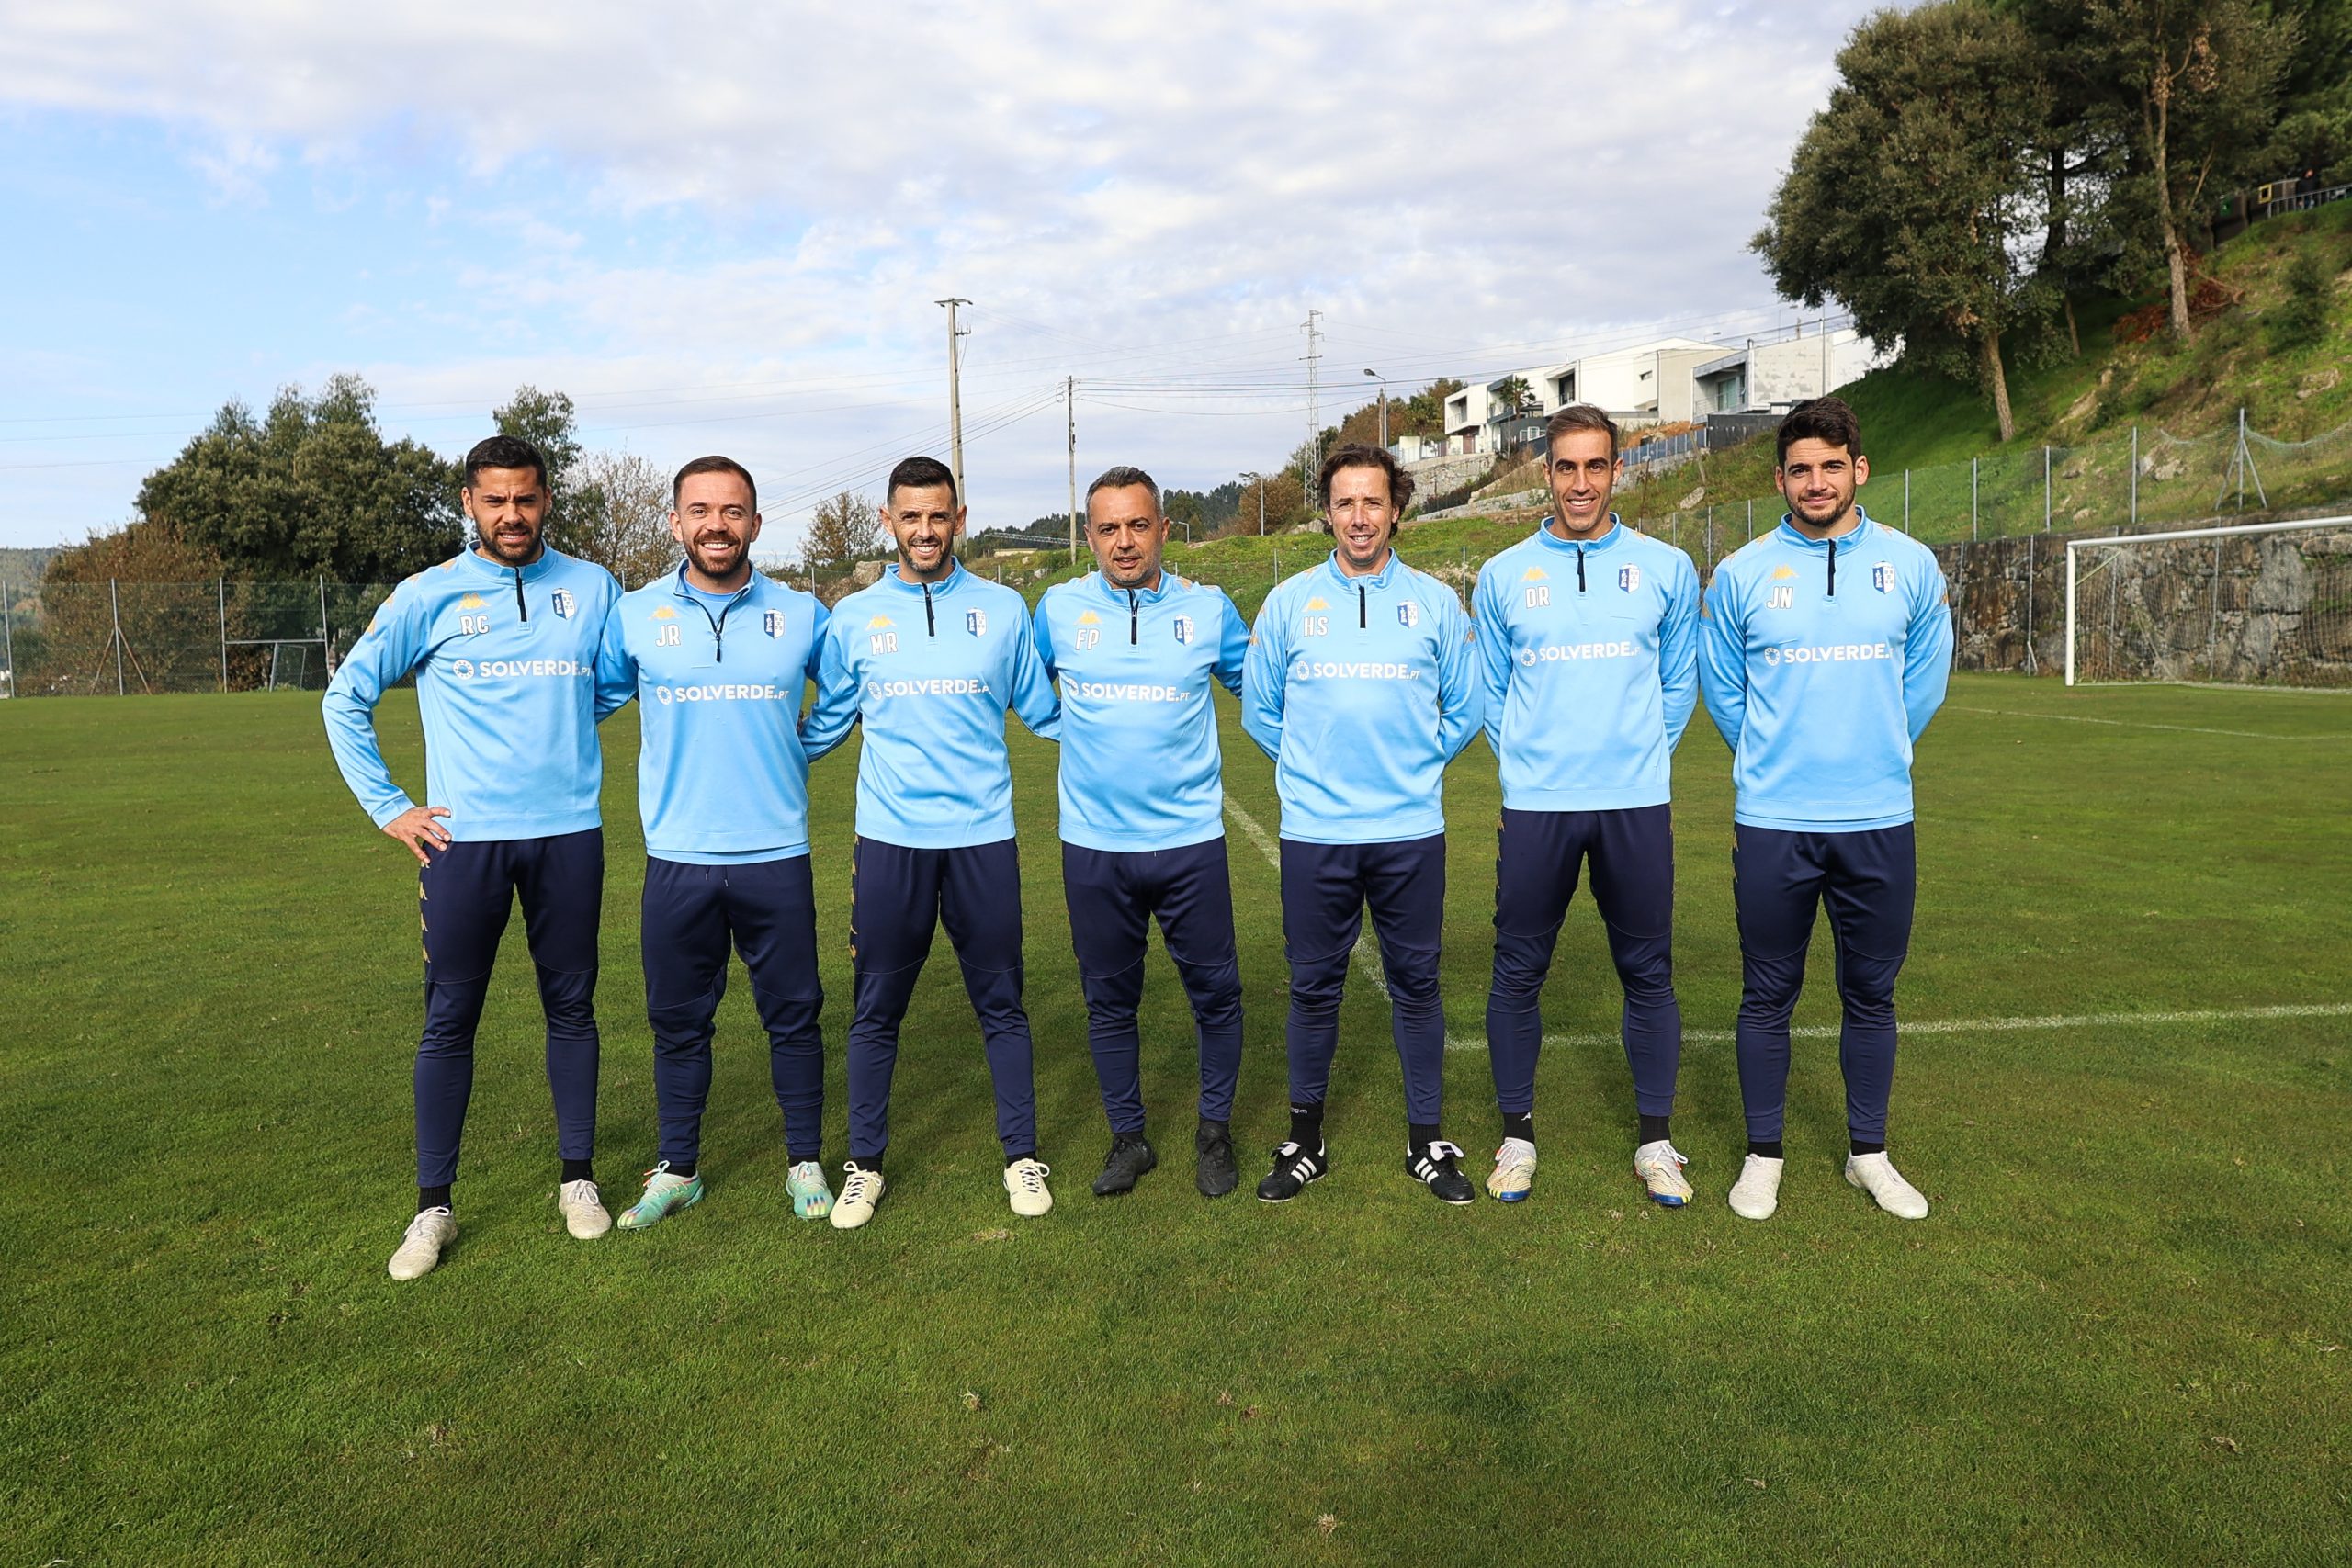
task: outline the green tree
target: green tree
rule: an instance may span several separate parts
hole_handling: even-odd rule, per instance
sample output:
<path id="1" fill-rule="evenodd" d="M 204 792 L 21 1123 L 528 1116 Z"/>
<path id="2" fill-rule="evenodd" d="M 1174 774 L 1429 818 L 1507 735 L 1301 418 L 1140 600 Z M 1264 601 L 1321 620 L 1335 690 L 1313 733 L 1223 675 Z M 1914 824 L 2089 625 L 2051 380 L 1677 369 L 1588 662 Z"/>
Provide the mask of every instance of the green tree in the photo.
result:
<path id="1" fill-rule="evenodd" d="M 1512 414 L 1527 412 L 1540 407 L 1540 403 L 1528 383 L 1521 377 L 1514 375 L 1506 377 L 1490 388 L 1490 400 L 1492 404 Z"/>
<path id="2" fill-rule="evenodd" d="M 2105 43 L 2095 67 L 2124 114 L 2132 141 L 2131 174 L 2117 191 L 2117 199 L 2139 204 L 2165 265 L 2171 331 L 2183 342 L 2192 335 L 2188 273 L 2190 228 L 2202 223 L 2211 194 L 2225 189 L 2260 152 L 2276 122 L 2279 77 L 2296 41 L 2296 18 L 2274 14 L 2259 0 L 2088 0 L 2086 12 L 2094 34 Z"/>
<path id="3" fill-rule="evenodd" d="M 567 528 L 570 543 L 558 547 L 605 567 L 627 587 L 638 587 L 671 570 L 683 556 L 667 525 L 672 494 L 670 479 L 647 459 L 633 454 L 591 452 L 575 459 Z"/>
<path id="4" fill-rule="evenodd" d="M 2279 117 L 2255 172 L 2257 179 L 2312 172 L 2324 186 L 2352 182 L 2352 0 L 2292 0 L 2275 6 L 2274 11 L 2294 18 L 2298 40 L 2281 74 Z"/>
<path id="5" fill-rule="evenodd" d="M 1408 398 L 1393 401 L 1390 412 L 1391 439 L 1403 435 L 1413 435 L 1440 440 L 1444 434 L 1443 411 L 1445 400 L 1466 385 L 1462 380 L 1442 378 Z"/>
<path id="6" fill-rule="evenodd" d="M 185 543 L 217 558 L 229 575 L 254 578 L 322 576 L 346 582 L 393 581 L 455 552 L 460 537 L 449 466 L 427 447 L 407 439 L 387 444 L 375 424 L 372 389 L 356 375 L 333 377 L 312 399 L 295 387 L 282 388 L 262 419 L 233 400 L 171 463 L 145 477 L 136 503 L 142 520 L 164 523 Z"/>
<path id="7" fill-rule="evenodd" d="M 2030 264 L 2037 219 L 2034 149 L 2048 115 L 2030 37 L 2019 20 L 1967 0 L 1943 0 L 1912 12 L 1881 12 L 1858 26 L 1836 59 L 1841 80 L 1802 138 L 1770 208 L 1768 226 L 1752 242 L 1782 295 L 1816 308 L 1834 296 L 1853 315 L 1859 331 L 1881 344 L 1902 340 L 1906 358 L 1936 369 L 1973 376 L 1993 405 L 2003 441 L 2015 434 L 2002 346 L 2004 333 L 2044 318 L 2050 293 Z"/>

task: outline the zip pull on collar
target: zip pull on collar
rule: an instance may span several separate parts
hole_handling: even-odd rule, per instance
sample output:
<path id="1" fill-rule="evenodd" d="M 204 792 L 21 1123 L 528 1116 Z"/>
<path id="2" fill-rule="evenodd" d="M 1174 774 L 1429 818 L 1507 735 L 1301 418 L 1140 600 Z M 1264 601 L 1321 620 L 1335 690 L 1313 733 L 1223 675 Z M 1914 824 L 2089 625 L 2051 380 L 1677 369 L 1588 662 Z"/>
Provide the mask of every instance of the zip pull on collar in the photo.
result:
<path id="1" fill-rule="evenodd" d="M 925 607 L 927 635 L 935 637 L 936 628 L 933 597 L 930 584 L 926 582 L 922 585 Z"/>
<path id="2" fill-rule="evenodd" d="M 1826 570 L 1827 596 L 1834 599 L 1836 588 L 1836 565 L 1838 554 L 1838 539 L 1833 536 L 1826 540 L 1827 547 L 1827 566 Z"/>
<path id="3" fill-rule="evenodd" d="M 1576 547 L 1578 587 L 1579 594 L 1584 594 L 1587 591 L 1585 558 L 1585 547 L 1580 542 Z"/>
<path id="4" fill-rule="evenodd" d="M 1358 583 L 1360 606 L 1360 630 L 1368 627 L 1368 599 L 1366 586 L 1360 580 Z"/>
<path id="5" fill-rule="evenodd" d="M 521 565 L 516 565 L 513 569 L 515 593 L 520 619 L 526 624 L 528 620 L 527 604 L 525 596 Z"/>
<path id="6" fill-rule="evenodd" d="M 1131 588 L 1126 591 L 1129 603 L 1131 621 L 1131 647 L 1139 643 L 1139 600 L 1136 591 Z"/>

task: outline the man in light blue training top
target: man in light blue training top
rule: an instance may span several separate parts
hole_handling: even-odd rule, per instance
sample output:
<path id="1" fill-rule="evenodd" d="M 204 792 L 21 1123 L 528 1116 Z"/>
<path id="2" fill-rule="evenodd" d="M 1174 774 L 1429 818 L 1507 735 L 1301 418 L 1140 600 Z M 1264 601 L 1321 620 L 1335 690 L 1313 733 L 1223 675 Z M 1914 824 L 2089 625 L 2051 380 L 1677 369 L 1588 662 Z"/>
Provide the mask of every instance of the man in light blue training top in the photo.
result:
<path id="1" fill-rule="evenodd" d="M 1161 567 L 1168 530 L 1156 481 L 1137 468 L 1107 470 L 1088 488 L 1087 527 L 1099 571 L 1046 590 L 1035 618 L 1036 646 L 1061 697 L 1059 799 L 1066 898 L 1089 1018 L 1090 1043 L 1114 1140 L 1093 1190 L 1099 1197 L 1127 1191 L 1157 1161 L 1146 1135 L 1137 1019 L 1149 922 L 1155 914 L 1195 1016 L 1200 1073 L 1195 1186 L 1204 1196 L 1224 1196 L 1238 1183 L 1228 1125 L 1241 1046 L 1240 989 L 1225 837 L 1215 683 L 1238 691 L 1249 634 L 1223 591 L 1186 581 Z"/>
<path id="2" fill-rule="evenodd" d="M 1634 1082 L 1638 1129 L 1633 1170 L 1657 1202 L 1679 1207 L 1692 1194 L 1669 1134 L 1682 1024 L 1672 979 L 1673 840 L 1670 816 L 1670 758 L 1696 706 L 1697 571 L 1682 551 L 1624 527 L 1608 506 L 1622 465 L 1615 423 L 1591 404 L 1560 408 L 1545 428 L 1553 513 L 1528 539 L 1494 556 L 1480 572 L 1476 595 L 1487 734 L 1498 760 L 1503 795 L 1487 1037 L 1504 1136 L 1487 1189 L 1506 1202 L 1526 1198 L 1537 1166 L 1532 1107 L 1543 1028 L 1539 999 L 1581 863 L 1589 863 L 1593 893 L 1623 991 L 1622 1035 Z"/>
<path id="3" fill-rule="evenodd" d="M 771 1083 L 782 1113 L 790 1163 L 786 1190 L 799 1218 L 823 1218 L 832 1202 L 820 1163 L 823 1062 L 816 920 L 809 849 L 806 759 L 797 728 L 828 613 L 816 599 L 753 570 L 750 551 L 761 530 L 754 480 L 738 462 L 718 455 L 691 460 L 675 475 L 669 528 L 685 554 L 677 570 L 621 598 L 605 626 L 598 674 L 598 718 L 637 698 L 640 705 L 639 803 L 648 855 L 639 927 L 660 1124 L 660 1154 L 639 1201 L 618 1218 L 622 1230 L 641 1229 L 701 1200 L 700 1127 L 711 1079 L 714 1018 L 725 989 L 731 948 L 741 953 L 770 1047 Z"/>
<path id="4" fill-rule="evenodd" d="M 475 534 L 472 549 L 400 583 L 339 667 L 323 701 L 329 740 L 343 776 L 376 825 L 418 858 L 425 984 L 425 1022 L 414 1066 L 418 1197 L 416 1213 L 388 1268 L 396 1280 L 429 1272 L 457 1232 L 451 1195 L 472 1078 L 475 1034 L 500 940 L 519 894 L 546 1019 L 546 1066 L 555 1105 L 561 1170 L 556 1201 L 571 1235 L 589 1240 L 611 1228 L 592 1173 L 599 1043 L 593 1006 L 603 873 L 600 803 L 602 769 L 594 715 L 596 648 L 619 586 L 603 568 L 565 556 L 543 544 L 550 497 L 544 459 L 527 441 L 498 435 L 469 452 L 460 502 Z M 418 806 L 394 784 L 378 746 L 371 714 L 385 692 L 413 671 L 425 739 L 427 804 Z"/>
<path id="5" fill-rule="evenodd" d="M 950 470 L 927 456 L 899 462 L 888 481 L 884 520 L 898 547 L 899 561 L 877 583 L 839 602 L 821 642 L 818 702 L 801 728 L 808 756 L 820 758 L 863 721 L 853 874 L 854 1010 L 848 1036 L 849 1159 L 831 1223 L 845 1230 L 867 1224 L 883 1192 L 889 1093 L 902 1018 L 938 925 L 944 922 L 980 1024 L 994 1088 L 1005 1190 L 1015 1214 L 1044 1215 L 1052 1201 L 1036 1148 L 1032 1032 L 1022 1001 L 1022 923 L 1005 717 L 1009 707 L 1036 734 L 1055 739 L 1058 704 L 1035 650 L 1027 606 L 1019 593 L 961 570 L 952 549 L 966 519 Z"/>
<path id="6" fill-rule="evenodd" d="M 1928 1201 L 1894 1168 L 1884 1148 L 1896 1040 L 1894 990 L 1911 935 L 1917 876 L 1911 770 L 1914 747 L 1946 694 L 1953 637 L 1944 581 L 1929 549 L 1869 518 L 1855 502 L 1869 471 L 1857 420 L 1844 401 L 1826 396 L 1797 404 L 1779 427 L 1776 479 L 1791 509 L 1781 524 L 1717 567 L 1702 611 L 1701 678 L 1709 714 L 1735 754 L 1735 896 L 1745 976 L 1736 1041 L 1749 1150 L 1728 1200 L 1736 1213 L 1759 1221 L 1774 1213 L 1783 1166 L 1783 1119 L 1792 1014 L 1800 991 L 1815 908 L 1826 904 L 1835 936 L 1849 1140 L 1846 1179 L 1899 1218 L 1925 1218 Z"/>
<path id="7" fill-rule="evenodd" d="M 1457 1167 L 1461 1150 L 1440 1135 L 1445 1028 L 1438 985 L 1444 883 L 1443 769 L 1478 730 L 1482 710 L 1473 629 L 1453 590 L 1399 561 L 1391 542 L 1412 486 L 1400 463 L 1383 448 L 1347 443 L 1325 459 L 1318 486 L 1337 547 L 1329 559 L 1277 585 L 1259 614 L 1245 666 L 1241 712 L 1246 731 L 1277 763 L 1284 938 L 1292 985 L 1286 1029 L 1292 1129 L 1257 1192 L 1266 1201 L 1287 1201 L 1330 1168 L 1322 1123 L 1345 975 L 1368 906 L 1379 943 L 1408 1100 L 1407 1172 L 1448 1203 L 1469 1203 L 1476 1190 Z"/>

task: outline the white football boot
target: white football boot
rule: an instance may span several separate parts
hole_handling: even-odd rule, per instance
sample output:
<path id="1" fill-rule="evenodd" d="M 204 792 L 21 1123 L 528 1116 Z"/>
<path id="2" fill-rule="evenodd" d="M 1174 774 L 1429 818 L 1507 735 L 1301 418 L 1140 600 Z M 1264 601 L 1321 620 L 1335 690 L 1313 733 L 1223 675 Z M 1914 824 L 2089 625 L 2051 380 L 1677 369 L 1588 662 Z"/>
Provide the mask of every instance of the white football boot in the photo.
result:
<path id="1" fill-rule="evenodd" d="M 1759 1221 L 1769 1219 L 1777 1209 L 1778 1192 L 1785 1163 L 1784 1159 L 1759 1156 L 1751 1153 L 1746 1156 L 1738 1178 L 1731 1189 L 1728 1199 L 1729 1205 L 1735 1213 L 1744 1218 Z"/>
<path id="2" fill-rule="evenodd" d="M 458 1229 L 452 1210 L 445 1205 L 420 1211 L 407 1227 L 402 1241 L 388 1263 L 388 1273 L 396 1280 L 413 1280 L 435 1269 L 443 1250 L 454 1240 Z"/>
<path id="3" fill-rule="evenodd" d="M 1049 1212 L 1054 1203 L 1045 1179 L 1050 1173 L 1050 1168 L 1032 1157 L 1015 1161 L 1004 1169 L 1003 1181 L 1012 1213 L 1026 1217 L 1040 1216 Z"/>
<path id="4" fill-rule="evenodd" d="M 836 1229 L 850 1230 L 864 1226 L 873 1216 L 876 1206 L 886 1189 L 886 1183 L 881 1170 L 862 1168 L 853 1160 L 845 1163 L 843 1186 L 831 1211 L 830 1223 Z"/>
<path id="5" fill-rule="evenodd" d="M 1668 1207 L 1684 1206 L 1695 1193 L 1681 1171 L 1689 1160 L 1667 1140 L 1661 1139 L 1639 1145 L 1634 1153 L 1633 1169 L 1654 1201 Z"/>
<path id="6" fill-rule="evenodd" d="M 599 1190 L 594 1179 L 582 1179 L 560 1184 L 556 1198 L 557 1206 L 563 1216 L 567 1231 L 572 1237 L 584 1240 L 601 1237 L 612 1228 L 612 1218 L 602 1203 Z"/>
<path id="7" fill-rule="evenodd" d="M 1499 1201 L 1515 1202 L 1525 1200 L 1529 1196 L 1537 1165 L 1537 1151 L 1532 1141 L 1513 1137 L 1505 1139 L 1494 1156 L 1494 1168 L 1485 1183 L 1489 1195 Z"/>
<path id="8" fill-rule="evenodd" d="M 1915 1220 L 1927 1218 L 1930 1207 L 1925 1197 L 1895 1170 L 1884 1151 L 1849 1156 L 1845 1166 L 1845 1179 L 1852 1185 L 1867 1192 L 1880 1208 L 1901 1219 Z"/>

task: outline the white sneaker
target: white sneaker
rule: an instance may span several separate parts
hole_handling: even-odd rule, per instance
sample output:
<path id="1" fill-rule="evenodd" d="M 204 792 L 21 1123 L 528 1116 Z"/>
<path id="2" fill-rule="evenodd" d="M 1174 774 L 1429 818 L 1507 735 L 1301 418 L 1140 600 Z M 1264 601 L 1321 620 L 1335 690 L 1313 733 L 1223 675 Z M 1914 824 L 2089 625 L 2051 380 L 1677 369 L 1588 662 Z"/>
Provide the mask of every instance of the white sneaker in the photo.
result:
<path id="1" fill-rule="evenodd" d="M 1744 1218 L 1759 1221 L 1769 1219 L 1777 1209 L 1777 1195 L 1785 1164 L 1785 1160 L 1751 1154 L 1746 1156 L 1739 1177 L 1731 1189 L 1728 1201 L 1733 1213 Z"/>
<path id="2" fill-rule="evenodd" d="M 1654 1201 L 1665 1206 L 1680 1207 L 1695 1194 L 1681 1171 L 1688 1161 L 1668 1140 L 1657 1140 L 1639 1145 L 1634 1155 L 1634 1170 Z"/>
<path id="3" fill-rule="evenodd" d="M 1013 1213 L 1027 1217 L 1040 1216 L 1049 1212 L 1054 1204 L 1044 1179 L 1050 1174 L 1050 1168 L 1032 1157 L 1015 1161 L 1005 1168 L 1003 1181 Z"/>
<path id="4" fill-rule="evenodd" d="M 1844 1171 L 1849 1183 L 1869 1193 L 1880 1208 L 1901 1219 L 1915 1220 L 1926 1218 L 1930 1211 L 1927 1199 L 1894 1169 L 1887 1155 L 1883 1151 L 1848 1157 Z"/>
<path id="5" fill-rule="evenodd" d="M 564 1219 L 568 1233 L 576 1239 L 596 1239 L 612 1229 L 612 1219 L 601 1201 L 601 1196 L 594 1180 L 583 1179 L 560 1184 L 555 1201 Z"/>
<path id="6" fill-rule="evenodd" d="M 1517 1138 L 1506 1138 L 1496 1153 L 1494 1168 L 1485 1183 L 1490 1196 L 1501 1201 L 1515 1202 L 1528 1198 L 1537 1164 L 1537 1151 L 1532 1141 Z"/>
<path id="7" fill-rule="evenodd" d="M 396 1280 L 413 1280 L 436 1268 L 442 1250 L 454 1240 L 458 1229 L 451 1209 L 441 1205 L 419 1212 L 408 1225 L 401 1243 L 389 1261 L 388 1273 Z"/>
<path id="8" fill-rule="evenodd" d="M 887 1187 L 881 1170 L 865 1168 L 851 1161 L 844 1164 L 844 1184 L 831 1211 L 830 1221 L 833 1228 L 848 1230 L 864 1226 L 873 1216 L 876 1206 Z"/>

